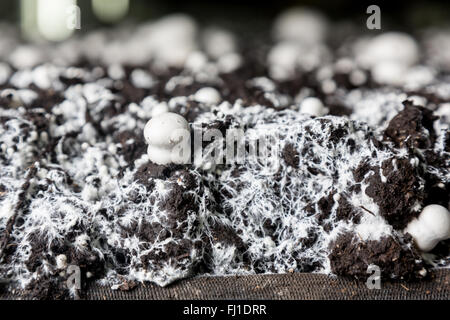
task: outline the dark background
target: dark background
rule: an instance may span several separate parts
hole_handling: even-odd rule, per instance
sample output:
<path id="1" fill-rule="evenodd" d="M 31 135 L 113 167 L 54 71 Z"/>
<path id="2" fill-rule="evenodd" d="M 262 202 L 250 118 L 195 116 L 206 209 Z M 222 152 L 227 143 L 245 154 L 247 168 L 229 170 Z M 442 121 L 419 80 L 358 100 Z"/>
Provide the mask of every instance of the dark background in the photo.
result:
<path id="1" fill-rule="evenodd" d="M 418 0 L 404 1 L 363 1 L 337 0 L 333 1 L 327 0 L 288 0 L 268 1 L 230 0 L 225 1 L 215 0 L 196 0 L 188 1 L 160 0 L 130 0 L 130 10 L 125 21 L 142 21 L 153 18 L 157 18 L 169 13 L 183 12 L 191 15 L 200 22 L 239 26 L 243 25 L 254 28 L 263 28 L 280 12 L 292 6 L 306 6 L 318 9 L 327 15 L 332 21 L 345 19 L 364 26 L 367 18 L 366 9 L 371 4 L 379 5 L 381 9 L 383 29 L 388 28 L 405 29 L 425 27 L 436 25 L 450 25 L 450 1 L 439 1 L 435 0 L 429 1 Z M 13 22 L 18 22 L 20 0 L 0 0 L 0 20 L 7 20 Z M 104 25 L 94 17 L 90 8 L 90 0 L 78 0 L 78 4 L 81 8 L 83 29 L 89 29 Z"/>

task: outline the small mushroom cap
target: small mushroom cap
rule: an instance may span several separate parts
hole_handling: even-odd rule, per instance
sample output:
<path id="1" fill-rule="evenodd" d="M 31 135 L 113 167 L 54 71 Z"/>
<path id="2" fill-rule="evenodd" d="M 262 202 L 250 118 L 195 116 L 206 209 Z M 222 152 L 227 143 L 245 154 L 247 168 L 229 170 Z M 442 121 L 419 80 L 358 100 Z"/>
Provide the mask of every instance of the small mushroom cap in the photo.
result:
<path id="1" fill-rule="evenodd" d="M 226 54 L 236 51 L 236 42 L 234 38 L 233 34 L 223 29 L 219 29 L 211 28 L 205 32 L 203 38 L 204 45 L 207 53 L 213 58 L 217 59 Z"/>
<path id="2" fill-rule="evenodd" d="M 405 231 L 409 233 L 414 239 L 419 249 L 425 252 L 432 250 L 436 245 L 440 241 L 450 238 L 450 212 L 445 207 L 438 205 L 427 205 L 422 211 L 418 218 L 409 223 Z"/>
<path id="3" fill-rule="evenodd" d="M 403 65 L 403 64 L 392 61 L 381 61 L 374 65 L 371 69 L 372 75 L 374 80 L 379 83 L 391 85 L 400 85 L 404 82 L 405 78 L 405 74 L 407 73 L 407 66 Z"/>
<path id="4" fill-rule="evenodd" d="M 167 112 L 158 115 L 148 121 L 144 129 L 144 137 L 148 144 L 154 147 L 166 148 L 170 148 L 180 141 L 178 140 L 172 138 L 174 132 L 180 130 L 180 129 L 189 131 L 189 125 L 185 118 L 180 115 L 173 113 Z M 180 137 L 180 135 L 178 134 L 175 136 Z"/>
<path id="5" fill-rule="evenodd" d="M 281 13 L 277 18 L 274 24 L 274 36 L 279 40 L 297 41 L 307 44 L 316 44 L 320 42 L 325 38 L 327 31 L 327 22 L 325 17 L 320 13 L 314 10 L 300 7 L 296 7 L 287 10 Z"/>
<path id="6" fill-rule="evenodd" d="M 322 116 L 326 114 L 326 109 L 320 99 L 313 97 L 309 97 L 305 99 L 301 102 L 300 108 L 300 112 L 314 116 Z"/>
<path id="7" fill-rule="evenodd" d="M 169 111 L 169 108 L 167 104 L 168 103 L 162 102 L 154 106 L 151 112 L 152 119 L 153 118 L 157 116 L 160 115 Z"/>
<path id="8" fill-rule="evenodd" d="M 215 88 L 209 87 L 205 87 L 200 89 L 195 93 L 194 98 L 196 101 L 202 103 L 210 105 L 218 104 L 221 100 L 221 98 L 220 94 Z"/>
<path id="9" fill-rule="evenodd" d="M 436 235 L 440 235 L 450 237 L 450 213 L 445 207 L 438 205 L 429 205 L 424 208 L 420 216 L 420 221 L 428 226 L 429 229 L 433 231 Z"/>
<path id="10" fill-rule="evenodd" d="M 418 61 L 419 57 L 419 48 L 417 42 L 410 35 L 399 32 L 386 32 L 371 39 L 367 45 L 360 49 L 360 52 L 357 53 L 357 60 L 364 65 L 370 67 L 382 62 L 394 62 L 406 66 L 412 65 Z"/>

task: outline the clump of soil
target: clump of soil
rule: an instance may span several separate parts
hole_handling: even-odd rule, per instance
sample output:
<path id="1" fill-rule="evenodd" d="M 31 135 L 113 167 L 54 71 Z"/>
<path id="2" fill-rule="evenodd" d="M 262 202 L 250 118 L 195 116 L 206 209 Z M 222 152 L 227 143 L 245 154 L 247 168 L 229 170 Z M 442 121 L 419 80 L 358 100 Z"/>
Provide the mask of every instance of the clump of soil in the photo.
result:
<path id="1" fill-rule="evenodd" d="M 339 206 L 337 210 L 337 219 L 342 220 L 355 222 L 353 223 L 357 224 L 360 222 L 361 216 L 361 210 L 365 210 L 363 209 L 359 209 L 359 210 L 353 205 L 349 202 L 348 198 L 344 197 L 346 196 L 341 196 L 339 200 L 338 201 Z"/>
<path id="2" fill-rule="evenodd" d="M 419 255 L 411 244 L 410 239 L 404 239 L 405 243 L 401 243 L 400 240 L 393 237 L 384 237 L 376 241 L 375 240 L 363 241 L 354 234 L 350 233 L 346 233 L 339 236 L 335 241 L 330 244 L 330 248 L 331 252 L 329 257 L 333 273 L 340 275 L 351 276 L 359 278 L 367 279 L 368 275 L 367 270 L 369 265 L 375 265 L 380 267 L 382 279 L 401 279 L 410 280 L 423 277 L 418 272 L 424 268 L 422 260 L 418 259 Z"/>
<path id="3" fill-rule="evenodd" d="M 368 185 L 365 192 L 370 197 L 377 203 L 380 209 L 380 214 L 393 226 L 397 229 L 403 229 L 415 217 L 420 213 L 413 210 L 415 204 L 423 202 L 424 195 L 422 190 L 423 182 L 416 168 L 411 165 L 409 159 L 391 159 L 382 163 L 381 167 L 376 167 L 372 168 L 373 173 L 367 180 Z"/>
<path id="4" fill-rule="evenodd" d="M 299 162 L 299 154 L 294 145 L 289 143 L 287 144 L 286 144 L 282 152 L 283 157 L 286 163 L 290 166 L 294 168 L 298 168 Z"/>
<path id="5" fill-rule="evenodd" d="M 145 186 L 150 189 L 154 186 L 154 179 L 166 179 L 170 177 L 174 171 L 178 170 L 182 168 L 182 166 L 170 164 L 168 165 L 159 165 L 149 161 L 149 162 L 142 164 L 137 170 L 134 175 L 134 179 Z"/>
<path id="6" fill-rule="evenodd" d="M 147 146 L 143 137 L 142 134 L 137 134 L 131 131 L 123 131 L 118 133 L 113 137 L 116 142 L 121 144 L 121 148 L 118 150 L 118 154 L 122 155 L 127 162 L 131 164 L 137 159 L 141 157 L 142 155 L 146 153 Z"/>
<path id="7" fill-rule="evenodd" d="M 395 116 L 390 122 L 384 133 L 384 139 L 393 142 L 396 146 L 401 148 L 405 146 L 426 149 L 433 145 L 436 137 L 433 127 L 433 122 L 438 118 L 432 115 L 432 111 L 423 107 L 414 105 L 410 100 L 403 101 L 404 109 Z"/>

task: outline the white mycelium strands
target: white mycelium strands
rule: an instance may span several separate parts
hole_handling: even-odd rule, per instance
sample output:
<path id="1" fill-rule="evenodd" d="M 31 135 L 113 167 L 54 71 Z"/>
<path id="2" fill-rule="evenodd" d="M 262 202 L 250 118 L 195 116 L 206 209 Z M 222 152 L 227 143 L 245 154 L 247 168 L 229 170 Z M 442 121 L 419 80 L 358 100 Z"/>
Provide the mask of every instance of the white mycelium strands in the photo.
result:
<path id="1" fill-rule="evenodd" d="M 339 50 L 331 52 L 326 43 L 326 25 L 315 15 L 298 21 L 308 13 L 302 11 L 280 18 L 274 32 L 277 42 L 261 51 L 262 73 L 249 70 L 254 62 L 238 45 L 238 35 L 220 29 L 200 30 L 190 17 L 178 15 L 136 27 L 136 32 L 94 32 L 48 49 L 20 44 L 13 37 L 1 29 L 0 43 L 17 43 L 9 52 L 1 44 L 0 88 L 0 232 L 4 232 L 11 216 L 18 218 L 8 242 L 16 245 L 0 268 L 1 275 L 16 280 L 20 287 L 64 279 L 64 269 L 73 264 L 85 265 L 85 276 L 116 287 L 126 280 L 151 281 L 163 286 L 201 271 L 213 275 L 229 275 L 296 271 L 331 273 L 334 269 L 330 254 L 336 249 L 334 242 L 349 234 L 357 240 L 346 243 L 347 247 L 361 243 L 373 246 L 387 241 L 398 246 L 394 251 L 413 258 L 405 272 L 414 273 L 422 260 L 414 246 L 422 247 L 421 233 L 406 225 L 428 210 L 424 204 L 437 203 L 445 207 L 445 197 L 434 203 L 423 199 L 431 194 L 444 194 L 450 183 L 448 137 L 450 87 L 435 73 L 432 85 L 424 84 L 414 47 L 422 43 L 405 39 L 412 52 L 379 53 L 377 57 L 419 73 L 419 90 L 410 95 L 402 79 L 393 89 L 380 77 L 375 83 L 371 73 L 374 61 L 366 57 L 351 44 L 344 42 Z M 215 163 L 209 159 L 177 158 L 176 146 L 183 146 L 190 151 L 192 130 L 199 127 L 203 133 L 212 128 L 223 136 L 201 145 L 205 154 L 212 154 L 216 147 L 224 147 L 227 129 L 243 129 L 243 141 L 251 141 L 275 132 L 277 139 L 270 147 L 276 154 L 266 162 L 248 158 L 242 163 Z M 416 132 L 427 138 L 427 146 L 398 145 L 384 134 L 392 119 L 405 109 L 404 100 L 410 98 L 440 118 L 425 124 L 418 120 Z M 384 202 L 398 202 L 411 214 L 399 222 L 392 218 L 383 206 Z M 312 28 L 311 34 L 293 35 L 291 31 L 300 25 Z M 378 201 L 372 193 L 388 191 L 395 196 Z M 186 141 L 171 135 L 179 129 L 186 133 Z M 80 57 L 85 57 L 91 64 L 74 66 Z M 410 241 L 404 232 L 409 230 L 416 242 Z M 412 201 L 405 205 L 402 196 L 407 194 Z M 401 189 L 401 183 L 409 184 L 408 191 Z M 377 53 L 377 37 L 371 45 Z M 356 249 L 351 255 L 357 265 Z M 414 137 L 404 137 L 408 144 Z"/>

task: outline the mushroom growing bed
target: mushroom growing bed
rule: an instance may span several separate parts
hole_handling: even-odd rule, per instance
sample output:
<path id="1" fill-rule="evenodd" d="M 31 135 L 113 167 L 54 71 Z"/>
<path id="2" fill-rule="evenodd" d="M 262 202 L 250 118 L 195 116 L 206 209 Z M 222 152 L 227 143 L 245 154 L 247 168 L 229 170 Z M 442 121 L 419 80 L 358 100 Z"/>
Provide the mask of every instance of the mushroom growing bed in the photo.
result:
<path id="1" fill-rule="evenodd" d="M 164 287 L 177 280 L 202 275 L 218 276 L 297 272 L 320 273 L 366 279 L 369 265 L 379 266 L 383 279 L 415 280 L 425 278 L 433 269 L 449 267 L 450 115 L 450 56 L 441 41 L 450 42 L 450 33 L 433 32 L 422 38 L 394 32 L 372 37 L 362 37 L 332 45 L 326 40 L 330 26 L 321 16 L 307 11 L 290 11 L 274 22 L 274 38 L 249 41 L 228 30 L 199 26 L 188 16 L 176 15 L 129 29 L 93 32 L 60 44 L 38 46 L 19 43 L 15 30 L 0 30 L 0 47 L 13 42 L 12 50 L 0 51 L 0 276 L 7 284 L 5 290 L 24 289 L 24 294 L 36 298 L 74 298 L 92 281 L 120 290 L 148 280 Z M 206 156 L 227 145 L 226 132 L 242 128 L 245 151 L 249 150 L 248 142 L 273 133 L 271 156 L 261 158 L 265 161 L 219 162 L 193 154 L 187 161 L 172 161 L 170 131 L 181 128 L 201 134 L 213 129 L 223 136 L 202 141 L 199 147 Z M 73 265 L 80 271 L 81 288 L 67 287 Z M 300 20 L 308 32 L 296 32 Z"/>

